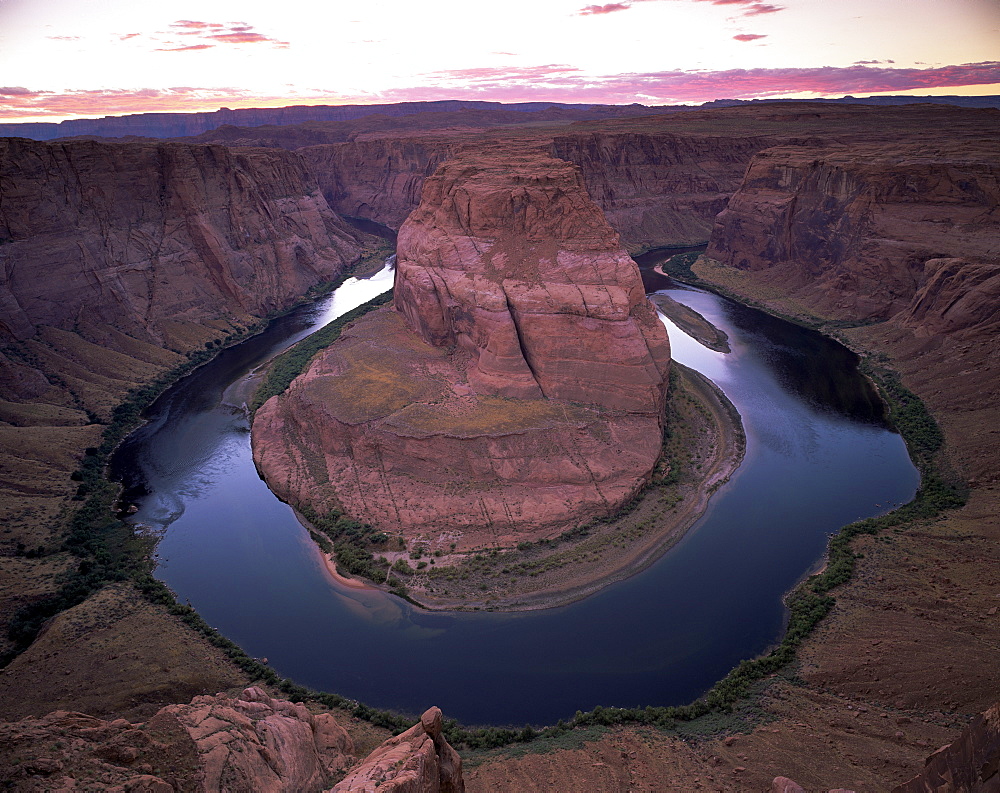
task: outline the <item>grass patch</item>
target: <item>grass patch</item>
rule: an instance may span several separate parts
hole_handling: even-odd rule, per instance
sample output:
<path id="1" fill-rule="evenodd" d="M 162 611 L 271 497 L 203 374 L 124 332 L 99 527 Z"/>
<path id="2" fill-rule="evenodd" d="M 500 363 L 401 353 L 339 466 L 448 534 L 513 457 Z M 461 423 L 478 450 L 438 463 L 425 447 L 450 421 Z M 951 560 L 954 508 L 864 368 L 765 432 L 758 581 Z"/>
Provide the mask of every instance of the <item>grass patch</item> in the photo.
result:
<path id="1" fill-rule="evenodd" d="M 317 353 L 338 339 L 344 327 L 376 308 L 386 304 L 392 300 L 393 290 L 386 292 L 334 320 L 275 358 L 269 367 L 266 377 L 255 393 L 249 405 L 252 414 L 271 397 L 283 393 L 297 376 L 302 373 Z"/>

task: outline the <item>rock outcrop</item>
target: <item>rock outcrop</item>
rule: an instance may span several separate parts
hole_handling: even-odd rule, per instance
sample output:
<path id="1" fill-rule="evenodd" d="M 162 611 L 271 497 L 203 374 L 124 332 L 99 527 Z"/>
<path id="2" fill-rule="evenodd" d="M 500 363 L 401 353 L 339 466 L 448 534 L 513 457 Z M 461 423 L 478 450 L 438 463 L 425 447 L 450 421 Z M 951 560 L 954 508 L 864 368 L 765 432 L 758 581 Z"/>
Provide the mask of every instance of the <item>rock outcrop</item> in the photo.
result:
<path id="1" fill-rule="evenodd" d="M 21 340 L 31 337 L 40 324 L 70 329 L 81 322 L 111 326 L 144 340 L 163 344 L 166 326 L 179 321 L 256 316 L 283 307 L 314 284 L 331 278 L 359 256 L 359 247 L 350 229 L 331 211 L 297 155 L 281 151 L 170 144 L 41 143 L 20 139 L 0 139 L 0 336 Z"/>
<path id="2" fill-rule="evenodd" d="M 123 793 L 169 793 L 173 791 L 259 791 L 263 793 L 318 793 L 322 791 L 393 791 L 397 793 L 461 793 L 464 789 L 460 757 L 442 736 L 442 712 L 430 708 L 413 728 L 387 741 L 359 763 L 351 737 L 330 713 L 313 713 L 302 704 L 272 698 L 260 688 L 250 687 L 234 698 L 223 694 L 195 697 L 190 703 L 165 706 L 145 722 L 132 723 L 125 719 L 101 719 L 81 713 L 59 711 L 15 722 L 0 722 L 0 784 L 20 790 L 85 789 Z"/>
<path id="3" fill-rule="evenodd" d="M 760 152 L 752 161 L 742 185 L 716 221 L 707 255 L 729 266 L 752 271 L 766 271 L 786 285 L 794 297 L 814 309 L 838 318 L 882 320 L 906 308 L 926 283 L 935 293 L 948 276 L 938 271 L 936 285 L 927 283 L 938 266 L 927 267 L 929 260 L 960 258 L 973 265 L 995 265 L 1000 252 L 1000 150 L 994 141 L 966 141 L 959 144 L 902 142 L 818 148 L 777 147 Z M 989 277 L 982 272 L 974 279 L 982 288 Z M 983 311 L 982 300 L 977 298 L 977 311 Z M 925 309 L 931 297 L 924 295 Z"/>
<path id="4" fill-rule="evenodd" d="M 414 539 L 454 542 L 460 549 L 503 546 L 559 532 L 575 522 L 610 513 L 642 487 L 659 458 L 669 350 L 665 332 L 645 298 L 637 269 L 585 192 L 575 166 L 534 153 L 456 156 L 425 183 L 422 203 L 399 232 L 395 308 L 372 313 L 351 327 L 296 380 L 285 395 L 271 399 L 258 411 L 254 425 L 254 458 L 273 488 L 285 498 L 323 510 L 338 507 L 359 519 Z"/>
<path id="5" fill-rule="evenodd" d="M 442 736 L 442 712 L 435 707 L 425 712 L 418 724 L 399 735 L 384 742 L 344 779 L 333 788 L 333 793 L 366 793 L 377 790 L 381 793 L 464 793 L 461 758 Z"/>
<path id="6" fill-rule="evenodd" d="M 893 793 L 994 793 L 1000 790 L 1000 702 L 988 711 L 977 716 L 969 726 L 964 729 L 957 740 L 939 749 L 928 757 L 924 769 L 911 780 L 893 789 Z"/>

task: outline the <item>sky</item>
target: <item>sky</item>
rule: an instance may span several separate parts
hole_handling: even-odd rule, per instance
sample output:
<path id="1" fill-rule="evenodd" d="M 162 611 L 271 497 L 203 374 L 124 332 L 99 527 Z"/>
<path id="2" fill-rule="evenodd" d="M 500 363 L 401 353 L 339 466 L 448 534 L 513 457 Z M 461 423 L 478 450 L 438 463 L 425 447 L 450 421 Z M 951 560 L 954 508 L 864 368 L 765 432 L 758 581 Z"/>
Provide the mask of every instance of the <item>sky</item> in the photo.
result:
<path id="1" fill-rule="evenodd" d="M 592 4 L 582 0 L 293 0 L 178 0 L 166 4 L 131 0 L 0 0 L 0 121 L 46 121 L 145 112 L 190 112 L 243 107 L 306 104 L 358 104 L 445 99 L 659 105 L 700 103 L 722 98 L 831 97 L 883 94 L 1000 94 L 1000 0 L 625 0 Z"/>

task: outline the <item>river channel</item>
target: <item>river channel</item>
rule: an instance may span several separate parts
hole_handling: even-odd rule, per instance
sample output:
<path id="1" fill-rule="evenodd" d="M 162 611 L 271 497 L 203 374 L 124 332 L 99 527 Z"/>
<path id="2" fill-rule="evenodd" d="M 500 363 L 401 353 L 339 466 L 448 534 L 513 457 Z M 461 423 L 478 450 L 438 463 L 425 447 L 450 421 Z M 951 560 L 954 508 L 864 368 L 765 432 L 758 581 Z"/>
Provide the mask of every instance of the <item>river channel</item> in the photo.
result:
<path id="1" fill-rule="evenodd" d="M 280 350 L 393 284 L 389 267 L 367 279 L 351 279 L 334 294 L 282 318 L 261 335 L 227 351 L 168 390 L 147 412 L 148 421 L 117 450 L 111 470 L 139 509 L 132 520 L 158 537 L 156 575 L 227 637 L 300 684 L 354 698 L 375 707 L 417 714 L 433 704 L 465 724 L 549 724 L 595 706 L 683 705 L 695 699 L 741 660 L 759 654 L 780 639 L 786 614 L 781 596 L 821 561 L 828 536 L 846 522 L 883 513 L 912 497 L 920 481 L 899 435 L 885 426 L 880 404 L 849 351 L 822 336 L 705 291 L 687 287 L 653 274 L 643 260 L 646 290 L 664 290 L 729 334 L 731 353 L 713 353 L 666 321 L 674 359 L 700 371 L 720 386 L 741 413 L 747 436 L 747 454 L 736 474 L 712 498 L 705 514 L 675 547 L 644 571 L 569 606 L 524 613 L 428 613 L 378 591 L 343 587 L 331 579 L 318 552 L 288 506 L 277 499 L 260 479 L 251 460 L 249 428 L 238 387 L 250 371 Z"/>

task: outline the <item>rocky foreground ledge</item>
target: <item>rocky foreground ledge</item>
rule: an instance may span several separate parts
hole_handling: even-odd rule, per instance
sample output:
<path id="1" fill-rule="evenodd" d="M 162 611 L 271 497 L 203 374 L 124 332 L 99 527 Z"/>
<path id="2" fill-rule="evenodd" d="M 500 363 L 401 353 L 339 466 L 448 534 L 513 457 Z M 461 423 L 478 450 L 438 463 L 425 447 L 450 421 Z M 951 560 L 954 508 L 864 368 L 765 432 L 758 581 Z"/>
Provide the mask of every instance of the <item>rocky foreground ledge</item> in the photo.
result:
<path id="1" fill-rule="evenodd" d="M 336 508 L 412 543 L 445 544 L 457 550 L 504 547 L 557 534 L 582 521 L 612 514 L 647 482 L 659 459 L 670 358 L 666 332 L 645 296 L 638 270 L 598 207 L 588 197 L 577 167 L 539 152 L 499 150 L 455 156 L 425 182 L 421 204 L 400 230 L 394 307 L 371 313 L 344 332 L 282 396 L 272 398 L 258 411 L 253 428 L 255 461 L 273 489 L 285 499 L 323 512 Z"/>
<path id="2" fill-rule="evenodd" d="M 250 687 L 234 698 L 223 694 L 195 697 L 190 703 L 165 706 L 146 722 L 132 723 L 125 719 L 105 720 L 77 712 L 56 711 L 42 717 L 0 723 L 0 785 L 19 790 L 85 790 L 121 793 L 170 793 L 174 791 L 220 791 L 357 793 L 376 789 L 385 793 L 463 793 L 462 761 L 442 735 L 442 713 L 431 707 L 414 727 L 382 744 L 366 757 L 359 760 L 349 734 L 330 713 L 313 713 L 303 704 L 272 698 L 258 687 Z"/>

